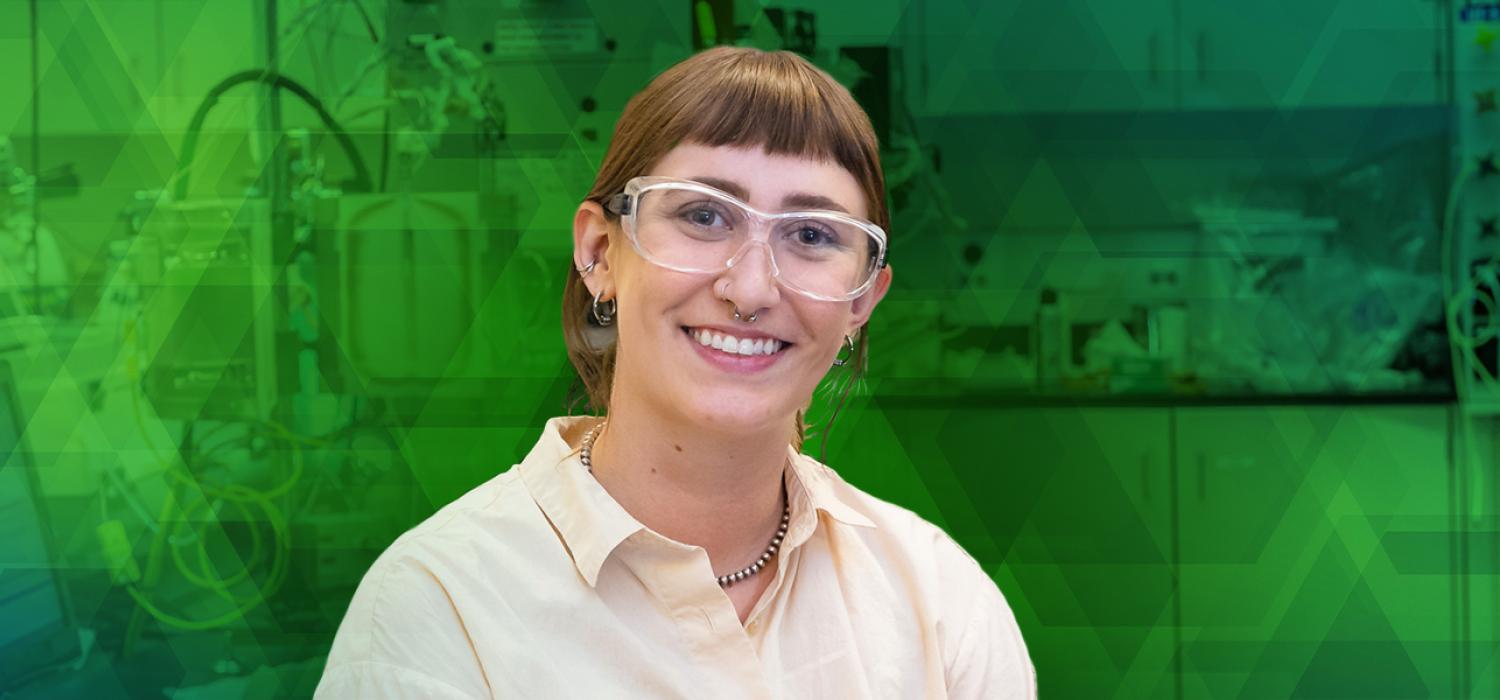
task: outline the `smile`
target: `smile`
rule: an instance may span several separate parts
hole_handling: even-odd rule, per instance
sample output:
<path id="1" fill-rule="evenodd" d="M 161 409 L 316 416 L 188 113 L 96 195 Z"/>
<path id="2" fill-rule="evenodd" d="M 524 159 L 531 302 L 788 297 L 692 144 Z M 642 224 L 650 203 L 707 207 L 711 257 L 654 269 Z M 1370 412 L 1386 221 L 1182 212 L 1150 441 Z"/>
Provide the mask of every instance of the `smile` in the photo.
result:
<path id="1" fill-rule="evenodd" d="M 682 327 L 682 331 L 699 355 L 721 369 L 737 373 L 756 372 L 775 364 L 785 352 L 793 344 L 776 338 L 764 336 L 740 338 L 716 329 Z"/>
<path id="2" fill-rule="evenodd" d="M 703 346 L 711 347 L 726 353 L 749 356 L 774 354 L 782 349 L 785 343 L 776 338 L 740 338 L 724 333 L 707 329 L 696 329 L 684 327 L 689 336 Z"/>

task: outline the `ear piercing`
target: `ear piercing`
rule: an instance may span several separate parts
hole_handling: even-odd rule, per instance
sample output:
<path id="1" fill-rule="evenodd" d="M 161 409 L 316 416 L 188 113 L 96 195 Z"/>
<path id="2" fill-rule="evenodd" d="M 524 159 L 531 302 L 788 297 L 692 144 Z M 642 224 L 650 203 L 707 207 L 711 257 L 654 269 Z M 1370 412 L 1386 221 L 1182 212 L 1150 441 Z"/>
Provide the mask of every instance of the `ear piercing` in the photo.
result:
<path id="1" fill-rule="evenodd" d="M 603 303 L 606 305 L 605 310 L 601 310 L 600 294 L 596 293 L 593 300 L 592 307 L 592 313 L 596 322 L 601 326 L 608 326 L 613 322 L 613 318 L 617 311 L 617 303 L 615 299 L 611 299 Z"/>
<path id="2" fill-rule="evenodd" d="M 845 345 L 843 349 L 848 349 L 848 354 L 843 357 L 836 357 L 833 362 L 833 366 L 840 367 L 848 363 L 854 357 L 855 351 L 854 338 L 850 335 L 844 335 Z"/>

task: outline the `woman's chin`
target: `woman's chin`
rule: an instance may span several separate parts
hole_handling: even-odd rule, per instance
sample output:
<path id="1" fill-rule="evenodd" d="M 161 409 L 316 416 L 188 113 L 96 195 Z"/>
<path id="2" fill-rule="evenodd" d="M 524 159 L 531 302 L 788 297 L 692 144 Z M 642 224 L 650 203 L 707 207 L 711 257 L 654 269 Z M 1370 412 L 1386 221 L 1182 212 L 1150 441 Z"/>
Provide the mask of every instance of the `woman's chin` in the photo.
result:
<path id="1" fill-rule="evenodd" d="M 711 431 L 731 430 L 737 432 L 750 433 L 783 428 L 794 419 L 796 409 L 759 400 L 755 397 L 720 394 L 711 398 L 700 396 L 687 404 L 684 412 L 690 420 L 699 424 L 703 429 Z"/>

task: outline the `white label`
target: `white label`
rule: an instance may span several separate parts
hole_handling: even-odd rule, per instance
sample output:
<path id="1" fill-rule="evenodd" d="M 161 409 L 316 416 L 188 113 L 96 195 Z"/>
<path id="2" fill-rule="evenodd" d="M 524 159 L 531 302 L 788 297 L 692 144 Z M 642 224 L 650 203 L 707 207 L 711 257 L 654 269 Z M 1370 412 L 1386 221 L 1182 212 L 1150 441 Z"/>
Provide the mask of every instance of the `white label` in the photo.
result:
<path id="1" fill-rule="evenodd" d="M 595 53 L 600 50 L 598 30 L 595 21 L 589 18 L 548 18 L 499 20 L 496 25 L 494 46 L 496 56 L 519 56 L 543 53 L 554 54 L 580 54 Z"/>

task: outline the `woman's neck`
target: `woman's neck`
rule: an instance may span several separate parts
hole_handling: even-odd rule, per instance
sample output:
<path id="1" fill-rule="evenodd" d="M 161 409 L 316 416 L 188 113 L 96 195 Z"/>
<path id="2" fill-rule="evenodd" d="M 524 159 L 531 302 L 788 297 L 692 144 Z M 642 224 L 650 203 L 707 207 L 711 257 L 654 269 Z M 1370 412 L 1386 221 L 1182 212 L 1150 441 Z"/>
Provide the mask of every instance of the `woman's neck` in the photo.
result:
<path id="1" fill-rule="evenodd" d="M 704 547 L 717 576 L 748 566 L 763 552 L 780 523 L 783 510 L 782 487 L 791 432 L 790 418 L 785 427 L 748 434 L 718 432 L 655 414 L 643 406 L 613 400 L 608 423 L 596 439 L 592 454 L 594 477 L 635 518 L 654 531 L 679 542 Z"/>

